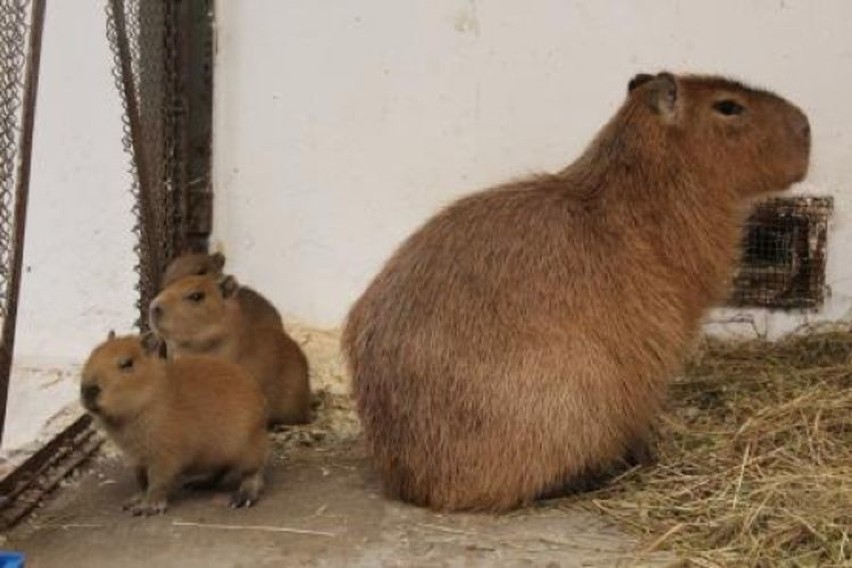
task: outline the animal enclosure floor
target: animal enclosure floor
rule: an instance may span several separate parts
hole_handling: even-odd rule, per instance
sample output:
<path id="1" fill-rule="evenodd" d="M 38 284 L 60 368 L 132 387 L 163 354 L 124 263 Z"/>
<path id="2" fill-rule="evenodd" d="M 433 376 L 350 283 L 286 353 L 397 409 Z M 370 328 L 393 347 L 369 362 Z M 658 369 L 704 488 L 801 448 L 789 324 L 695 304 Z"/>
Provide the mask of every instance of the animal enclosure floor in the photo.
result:
<path id="1" fill-rule="evenodd" d="M 99 457 L 45 503 L 38 511 L 6 535 L 1 548 L 24 551 L 28 568 L 77 567 L 173 567 L 388 566 L 540 566 L 557 567 L 638 565 L 629 559 L 635 544 L 596 516 L 579 510 L 560 511 L 534 507 L 507 515 L 439 514 L 385 499 L 356 442 L 329 448 L 299 448 L 273 455 L 265 496 L 255 508 L 233 511 L 226 507 L 226 492 L 181 492 L 163 517 L 135 518 L 120 510 L 120 503 L 135 490 L 131 472 L 113 454 Z"/>
<path id="2" fill-rule="evenodd" d="M 132 473 L 123 464 L 116 448 L 107 442 L 94 460 L 56 492 L 39 509 L 0 540 L 0 548 L 24 551 L 28 568 L 173 567 L 253 568 L 303 566 L 326 567 L 434 567 L 539 566 L 551 568 L 634 566 L 656 566 L 646 557 L 637 562 L 634 554 L 637 544 L 593 513 L 570 507 L 532 507 L 505 515 L 439 514 L 386 499 L 359 445 L 360 428 L 353 409 L 338 347 L 338 333 L 290 325 L 289 329 L 311 361 L 311 381 L 317 394 L 316 420 L 309 425 L 274 434 L 266 490 L 256 507 L 245 510 L 228 510 L 226 493 L 180 493 L 174 501 L 164 517 L 135 518 L 120 510 L 120 504 L 136 491 Z"/>

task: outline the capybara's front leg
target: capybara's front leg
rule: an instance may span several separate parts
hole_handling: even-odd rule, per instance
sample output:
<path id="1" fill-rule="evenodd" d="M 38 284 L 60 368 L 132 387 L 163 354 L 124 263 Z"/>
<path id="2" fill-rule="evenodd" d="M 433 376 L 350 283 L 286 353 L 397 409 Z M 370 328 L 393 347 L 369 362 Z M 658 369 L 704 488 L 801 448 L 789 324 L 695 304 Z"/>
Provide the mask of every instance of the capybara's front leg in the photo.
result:
<path id="1" fill-rule="evenodd" d="M 132 499 L 125 505 L 125 509 L 130 511 L 135 516 L 147 516 L 164 513 L 168 506 L 168 497 L 174 485 L 178 472 L 169 466 L 151 466 L 147 470 L 148 487 L 146 492 Z"/>

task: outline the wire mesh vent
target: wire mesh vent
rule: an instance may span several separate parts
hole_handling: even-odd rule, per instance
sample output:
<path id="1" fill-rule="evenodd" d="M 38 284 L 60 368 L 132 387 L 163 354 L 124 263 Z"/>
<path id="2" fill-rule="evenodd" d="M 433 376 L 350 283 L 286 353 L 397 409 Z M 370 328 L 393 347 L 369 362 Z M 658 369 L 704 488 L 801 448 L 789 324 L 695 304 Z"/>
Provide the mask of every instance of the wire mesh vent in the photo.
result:
<path id="1" fill-rule="evenodd" d="M 747 224 L 743 245 L 743 257 L 734 285 L 734 289 L 728 304 L 737 307 L 758 307 L 776 309 L 814 309 L 821 306 L 825 298 L 825 275 L 828 219 L 833 208 L 832 197 L 805 197 L 776 198 L 759 205 L 752 214 Z"/>

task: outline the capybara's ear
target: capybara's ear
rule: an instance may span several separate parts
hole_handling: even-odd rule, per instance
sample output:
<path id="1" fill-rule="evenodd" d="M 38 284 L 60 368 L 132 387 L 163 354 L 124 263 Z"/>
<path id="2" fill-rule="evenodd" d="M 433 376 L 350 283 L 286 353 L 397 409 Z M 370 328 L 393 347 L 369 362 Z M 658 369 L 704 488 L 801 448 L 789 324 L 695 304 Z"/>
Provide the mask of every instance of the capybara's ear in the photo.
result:
<path id="1" fill-rule="evenodd" d="M 226 259 L 225 255 L 221 252 L 217 252 L 212 254 L 210 258 L 213 265 L 217 271 L 221 271 L 225 265 Z"/>
<path id="2" fill-rule="evenodd" d="M 235 278 L 235 277 L 231 275 L 227 275 L 222 278 L 219 282 L 219 287 L 224 298 L 229 298 L 235 295 L 239 289 L 239 284 Z"/>
<path id="3" fill-rule="evenodd" d="M 116 338 L 116 334 L 114 330 L 110 329 L 108 333 L 107 340 L 112 340 Z"/>
<path id="4" fill-rule="evenodd" d="M 651 107 L 665 118 L 671 118 L 675 113 L 678 96 L 678 85 L 675 76 L 667 72 L 662 72 L 651 80 L 647 82 L 644 89 L 646 93 L 648 103 Z"/>
<path id="5" fill-rule="evenodd" d="M 162 339 L 157 334 L 152 331 L 148 331 L 141 336 L 141 342 L 143 350 L 147 355 L 159 355 L 163 344 Z"/>
<path id="6" fill-rule="evenodd" d="M 634 92 L 633 90 L 642 85 L 653 79 L 654 77 L 652 74 L 641 73 L 634 76 L 630 81 L 628 85 L 628 93 Z"/>
<path id="7" fill-rule="evenodd" d="M 656 75 L 640 74 L 633 77 L 628 86 L 628 93 L 632 95 L 636 90 L 636 95 L 642 98 L 653 110 L 667 119 L 671 118 L 675 113 L 678 96 L 678 86 L 676 77 L 668 72 L 662 72 Z"/>

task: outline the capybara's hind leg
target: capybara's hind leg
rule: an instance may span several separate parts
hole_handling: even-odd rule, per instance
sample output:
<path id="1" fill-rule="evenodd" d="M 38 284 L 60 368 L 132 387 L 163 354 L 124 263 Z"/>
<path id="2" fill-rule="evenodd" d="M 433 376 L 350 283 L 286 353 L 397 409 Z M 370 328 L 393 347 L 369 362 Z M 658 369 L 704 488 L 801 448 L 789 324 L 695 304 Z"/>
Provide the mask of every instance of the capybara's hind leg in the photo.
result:
<path id="1" fill-rule="evenodd" d="M 636 435 L 628 444 L 623 459 L 624 463 L 628 468 L 649 466 L 656 462 L 657 458 L 656 449 L 655 445 L 650 434 Z"/>
<path id="2" fill-rule="evenodd" d="M 238 488 L 232 495 L 229 506 L 233 508 L 250 507 L 258 501 L 260 493 L 263 487 L 263 476 L 261 470 L 245 474 L 242 479 Z"/>
<path id="3" fill-rule="evenodd" d="M 135 468 L 134 472 L 136 481 L 141 491 L 144 492 L 148 489 L 148 476 L 146 468 L 141 466 Z"/>

